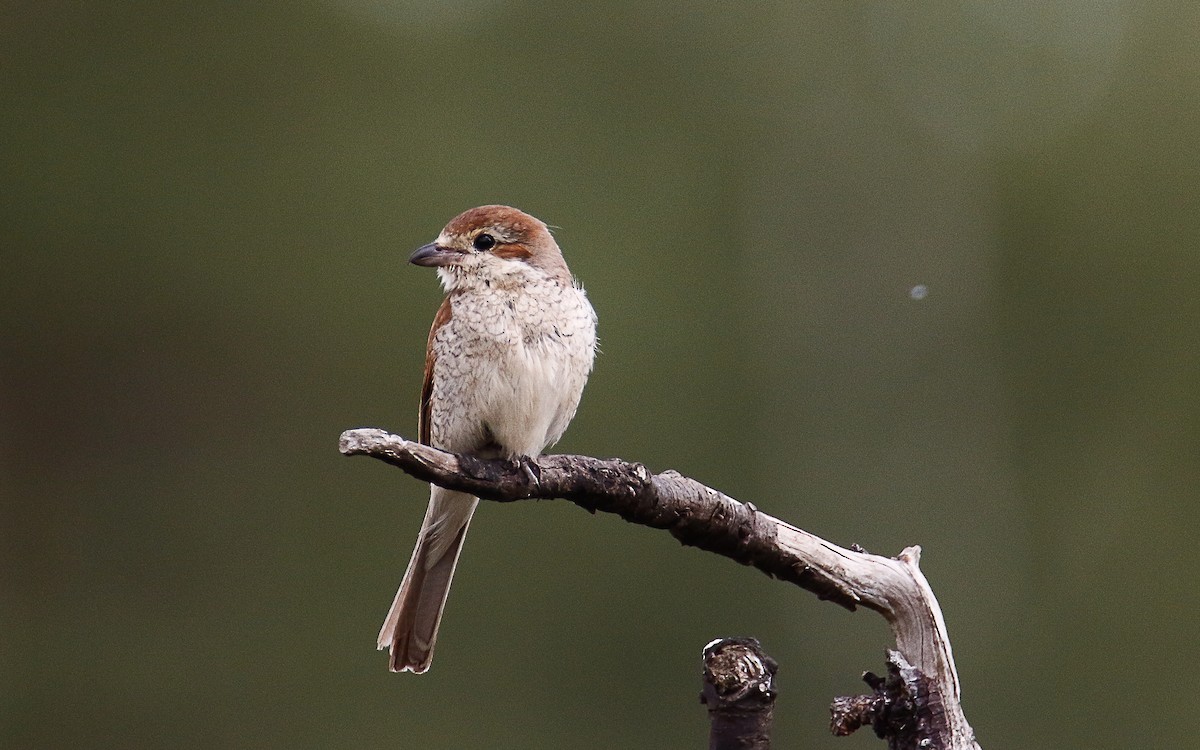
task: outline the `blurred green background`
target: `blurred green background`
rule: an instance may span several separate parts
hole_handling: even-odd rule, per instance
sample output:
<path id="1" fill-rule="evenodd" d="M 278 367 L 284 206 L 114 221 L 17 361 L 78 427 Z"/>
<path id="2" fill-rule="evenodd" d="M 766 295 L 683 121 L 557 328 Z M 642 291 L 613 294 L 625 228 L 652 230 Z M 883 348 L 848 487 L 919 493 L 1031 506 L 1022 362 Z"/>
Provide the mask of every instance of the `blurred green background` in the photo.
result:
<path id="1" fill-rule="evenodd" d="M 6 748 L 705 747 L 707 722 L 698 700 L 700 648 L 715 635 L 756 635 L 781 663 L 778 747 L 882 747 L 869 733 L 837 741 L 825 729 L 829 699 L 861 690 L 860 671 L 880 668 L 890 633 L 878 615 L 848 612 L 657 533 L 559 503 L 485 505 L 471 531 L 431 674 L 391 676 L 373 641 L 409 556 L 428 490 L 390 467 L 337 454 L 340 430 L 373 425 L 414 436 L 425 334 L 441 295 L 433 275 L 404 261 L 460 210 L 489 201 L 516 204 L 549 222 L 598 310 L 603 351 L 576 420 L 558 449 L 673 467 L 830 539 L 890 554 L 917 542 L 952 635 L 967 715 L 985 748 L 1185 746 L 1195 741 L 1185 677 L 1197 667 L 1200 393 L 1200 8 L 1188 2 L 722 3 L 308 0 L 252 3 L 6 3 L 0 28 L 0 258 L 0 587 L 0 746 Z"/>

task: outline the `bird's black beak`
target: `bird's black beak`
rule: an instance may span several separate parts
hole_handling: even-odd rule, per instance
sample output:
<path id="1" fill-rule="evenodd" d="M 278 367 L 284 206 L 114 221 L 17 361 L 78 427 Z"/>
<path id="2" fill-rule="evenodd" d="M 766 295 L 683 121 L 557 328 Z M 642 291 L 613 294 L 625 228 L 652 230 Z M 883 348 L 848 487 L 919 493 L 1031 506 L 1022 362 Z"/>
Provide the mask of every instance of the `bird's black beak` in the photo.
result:
<path id="1" fill-rule="evenodd" d="M 418 266 L 431 267 L 437 267 L 449 265 L 455 262 L 460 253 L 450 248 L 440 246 L 435 243 L 431 243 L 420 247 L 409 257 L 409 262 Z"/>

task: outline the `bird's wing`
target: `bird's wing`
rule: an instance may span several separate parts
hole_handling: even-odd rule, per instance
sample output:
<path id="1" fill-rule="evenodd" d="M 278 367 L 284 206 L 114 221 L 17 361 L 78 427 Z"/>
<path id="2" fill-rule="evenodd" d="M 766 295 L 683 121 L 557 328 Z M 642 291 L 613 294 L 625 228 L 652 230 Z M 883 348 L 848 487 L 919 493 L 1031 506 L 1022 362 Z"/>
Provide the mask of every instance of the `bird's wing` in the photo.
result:
<path id="1" fill-rule="evenodd" d="M 443 301 L 436 314 L 428 337 L 421 397 L 418 427 L 418 439 L 421 444 L 431 445 L 431 404 L 433 388 L 435 355 L 434 350 L 434 338 L 439 329 L 450 321 L 452 317 L 451 297 L 447 296 Z"/>

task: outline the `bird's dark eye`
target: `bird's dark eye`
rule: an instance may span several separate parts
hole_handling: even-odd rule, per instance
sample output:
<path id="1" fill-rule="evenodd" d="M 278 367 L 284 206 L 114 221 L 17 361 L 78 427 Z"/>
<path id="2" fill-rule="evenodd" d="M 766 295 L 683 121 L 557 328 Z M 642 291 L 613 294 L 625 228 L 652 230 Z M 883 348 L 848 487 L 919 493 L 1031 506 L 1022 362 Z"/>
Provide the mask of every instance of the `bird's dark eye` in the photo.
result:
<path id="1" fill-rule="evenodd" d="M 496 240 L 491 234 L 485 233 L 481 233 L 474 238 L 473 245 L 474 249 L 481 251 L 488 251 L 496 245 Z"/>

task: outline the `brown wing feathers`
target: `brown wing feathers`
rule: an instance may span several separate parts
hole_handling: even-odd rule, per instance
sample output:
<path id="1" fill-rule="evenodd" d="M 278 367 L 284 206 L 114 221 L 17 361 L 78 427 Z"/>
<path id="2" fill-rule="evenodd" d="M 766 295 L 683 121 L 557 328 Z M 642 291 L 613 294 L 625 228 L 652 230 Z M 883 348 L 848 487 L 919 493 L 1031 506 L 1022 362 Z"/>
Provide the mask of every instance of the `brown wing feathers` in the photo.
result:
<path id="1" fill-rule="evenodd" d="M 430 414 L 433 385 L 433 375 L 435 356 L 433 345 L 435 335 L 440 328 L 452 319 L 452 308 L 450 299 L 448 295 L 438 309 L 436 314 L 428 337 L 419 415 L 418 434 L 418 439 L 421 444 L 431 445 L 431 423 Z"/>

